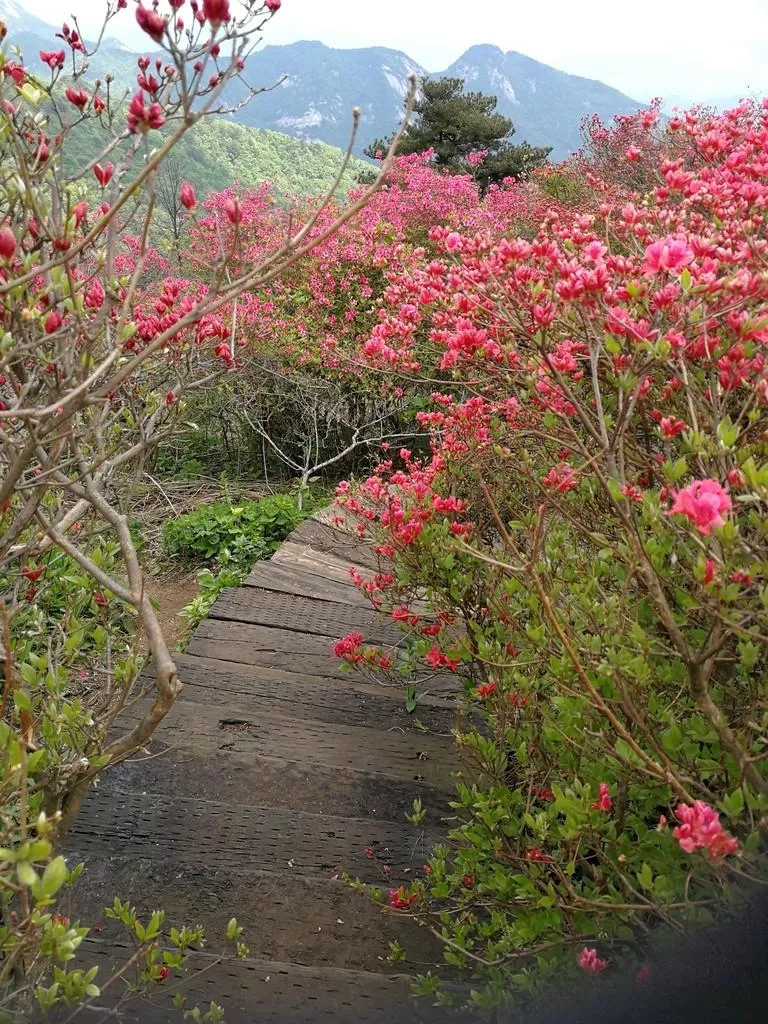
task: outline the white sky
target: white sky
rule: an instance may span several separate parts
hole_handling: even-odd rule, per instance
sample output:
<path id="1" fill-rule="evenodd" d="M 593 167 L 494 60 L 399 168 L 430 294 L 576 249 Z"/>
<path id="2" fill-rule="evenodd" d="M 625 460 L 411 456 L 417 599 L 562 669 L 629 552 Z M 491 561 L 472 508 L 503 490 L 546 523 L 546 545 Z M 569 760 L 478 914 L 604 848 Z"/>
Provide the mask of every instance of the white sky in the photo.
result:
<path id="1" fill-rule="evenodd" d="M 303 39 L 316 39 L 335 47 L 382 45 L 402 50 L 431 71 L 442 70 L 474 43 L 492 43 L 506 50 L 516 50 L 565 71 L 601 80 L 640 100 L 656 95 L 700 99 L 768 91 L 768 0 L 580 0 L 474 0 L 472 4 L 455 0 L 331 0 L 286 0 L 266 32 L 265 43 L 285 43 Z M 22 6 L 44 20 L 59 24 L 72 11 L 79 16 L 82 30 L 93 32 L 98 22 L 99 0 L 22 0 Z M 122 12 L 111 33 L 136 49 L 142 46 L 131 0 L 128 11 Z"/>

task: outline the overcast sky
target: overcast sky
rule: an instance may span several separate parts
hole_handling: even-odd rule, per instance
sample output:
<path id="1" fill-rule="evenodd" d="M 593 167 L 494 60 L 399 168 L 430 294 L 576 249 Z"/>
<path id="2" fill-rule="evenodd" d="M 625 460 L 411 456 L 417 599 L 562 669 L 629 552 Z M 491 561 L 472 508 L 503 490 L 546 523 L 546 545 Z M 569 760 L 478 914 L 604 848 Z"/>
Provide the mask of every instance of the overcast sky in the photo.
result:
<path id="1" fill-rule="evenodd" d="M 381 45 L 403 50 L 430 71 L 443 70 L 473 43 L 492 43 L 506 50 L 515 50 L 569 72 L 601 80 L 642 101 L 656 95 L 701 99 L 768 91 L 768 0 L 629 0 L 523 0 L 384 0 L 378 3 L 373 0 L 283 0 L 283 6 L 268 28 L 264 42 L 281 43 L 313 38 L 335 47 Z M 23 7 L 50 22 L 60 23 L 71 11 L 79 16 L 83 30 L 94 31 L 98 21 L 99 0 L 20 0 Z M 132 4 L 109 33 L 138 48 L 142 45 Z"/>

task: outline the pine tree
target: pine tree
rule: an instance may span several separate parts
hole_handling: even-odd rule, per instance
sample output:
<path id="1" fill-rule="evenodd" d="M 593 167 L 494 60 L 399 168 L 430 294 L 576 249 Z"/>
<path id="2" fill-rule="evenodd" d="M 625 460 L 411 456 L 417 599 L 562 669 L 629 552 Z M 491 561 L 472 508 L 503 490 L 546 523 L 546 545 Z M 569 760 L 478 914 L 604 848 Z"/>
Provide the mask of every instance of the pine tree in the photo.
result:
<path id="1" fill-rule="evenodd" d="M 452 173 L 470 173 L 483 189 L 507 177 L 520 178 L 545 162 L 552 147 L 534 147 L 525 142 L 516 145 L 510 142 L 515 129 L 511 120 L 496 112 L 497 98 L 477 92 L 464 92 L 465 82 L 462 78 L 442 78 L 422 81 L 421 95 L 415 104 L 413 121 L 408 125 L 398 146 L 398 153 L 402 155 L 433 150 L 435 164 Z M 372 157 L 387 150 L 392 137 L 386 140 L 375 140 L 364 152 Z M 487 153 L 482 162 L 473 163 L 472 154 Z"/>

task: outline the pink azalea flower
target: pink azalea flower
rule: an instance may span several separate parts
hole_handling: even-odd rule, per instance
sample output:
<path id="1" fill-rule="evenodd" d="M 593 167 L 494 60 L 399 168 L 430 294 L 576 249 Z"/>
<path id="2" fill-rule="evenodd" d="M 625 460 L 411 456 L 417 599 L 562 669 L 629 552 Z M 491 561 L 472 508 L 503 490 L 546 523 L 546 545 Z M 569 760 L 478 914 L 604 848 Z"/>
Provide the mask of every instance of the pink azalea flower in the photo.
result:
<path id="1" fill-rule="evenodd" d="M 725 522 L 724 514 L 731 509 L 732 503 L 729 494 L 715 479 L 706 479 L 695 481 L 677 493 L 675 502 L 669 514 L 682 514 L 691 520 L 703 535 L 709 535 L 714 527 L 722 526 Z"/>
<path id="2" fill-rule="evenodd" d="M 690 264 L 694 257 L 694 252 L 685 238 L 679 237 L 671 237 L 653 242 L 646 249 L 643 268 L 646 273 L 652 275 L 664 270 L 677 273 Z"/>
<path id="3" fill-rule="evenodd" d="M 609 791 L 609 787 L 607 783 L 600 783 L 599 788 L 599 796 L 597 801 L 591 804 L 591 808 L 594 810 L 600 810 L 608 813 L 612 807 L 612 798 Z"/>
<path id="4" fill-rule="evenodd" d="M 690 854 L 700 849 L 706 849 L 711 859 L 716 860 L 736 853 L 740 846 L 739 841 L 724 831 L 717 811 L 702 801 L 695 801 L 693 805 L 679 804 L 675 811 L 675 815 L 681 824 L 672 831 L 683 851 Z"/>
<path id="5" fill-rule="evenodd" d="M 596 949 L 584 947 L 579 955 L 578 964 L 580 968 L 592 974 L 598 974 L 605 970 L 608 966 L 608 961 L 598 957 Z"/>

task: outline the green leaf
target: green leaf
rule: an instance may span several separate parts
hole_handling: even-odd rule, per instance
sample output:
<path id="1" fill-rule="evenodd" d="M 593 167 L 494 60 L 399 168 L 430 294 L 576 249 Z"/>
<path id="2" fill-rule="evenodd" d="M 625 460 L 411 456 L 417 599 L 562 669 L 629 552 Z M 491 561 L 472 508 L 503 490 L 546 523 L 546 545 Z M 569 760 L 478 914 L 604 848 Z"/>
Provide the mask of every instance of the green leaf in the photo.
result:
<path id="1" fill-rule="evenodd" d="M 38 874 L 29 862 L 20 862 L 17 867 L 17 873 L 19 881 L 22 885 L 30 887 L 35 885 L 38 881 Z"/>
<path id="2" fill-rule="evenodd" d="M 661 733 L 660 737 L 662 745 L 667 752 L 674 755 L 679 750 L 683 740 L 683 736 L 680 727 L 675 722 Z"/>
<path id="3" fill-rule="evenodd" d="M 638 879 L 642 887 L 647 891 L 651 891 L 653 887 L 653 875 L 652 870 L 648 864 L 644 862 L 638 875 Z"/>
<path id="4" fill-rule="evenodd" d="M 745 800 L 743 790 L 739 787 L 729 794 L 727 794 L 722 798 L 721 803 L 729 817 L 733 818 L 737 818 L 742 814 L 745 804 Z"/>
<path id="5" fill-rule="evenodd" d="M 62 856 L 58 856 L 47 865 L 40 880 L 32 886 L 33 895 L 38 900 L 44 900 L 52 898 L 66 882 L 69 874 L 65 861 Z"/>

